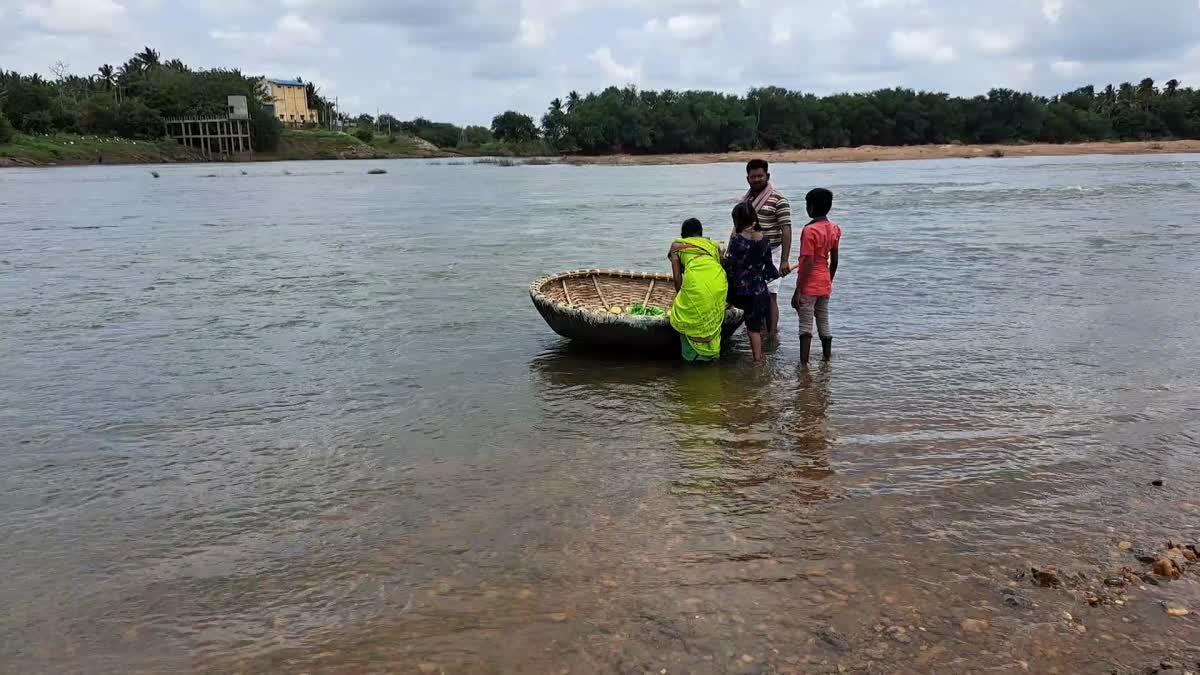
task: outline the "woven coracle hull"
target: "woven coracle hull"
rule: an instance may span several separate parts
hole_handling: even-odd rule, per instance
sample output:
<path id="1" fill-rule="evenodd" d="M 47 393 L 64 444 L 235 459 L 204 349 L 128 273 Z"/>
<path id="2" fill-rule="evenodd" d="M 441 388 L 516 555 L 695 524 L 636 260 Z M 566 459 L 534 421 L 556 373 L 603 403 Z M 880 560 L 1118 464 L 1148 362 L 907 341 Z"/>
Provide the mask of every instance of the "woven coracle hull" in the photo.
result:
<path id="1" fill-rule="evenodd" d="M 615 306 L 624 309 L 638 303 L 668 310 L 676 293 L 670 275 L 608 270 L 578 270 L 539 278 L 530 285 L 530 295 L 534 305 L 550 327 L 561 336 L 586 344 L 654 350 L 679 349 L 679 338 L 666 317 L 637 316 L 626 313 L 614 314 L 607 310 Z M 725 338 L 730 337 L 743 322 L 743 313 L 736 308 L 727 307 L 722 333 Z"/>

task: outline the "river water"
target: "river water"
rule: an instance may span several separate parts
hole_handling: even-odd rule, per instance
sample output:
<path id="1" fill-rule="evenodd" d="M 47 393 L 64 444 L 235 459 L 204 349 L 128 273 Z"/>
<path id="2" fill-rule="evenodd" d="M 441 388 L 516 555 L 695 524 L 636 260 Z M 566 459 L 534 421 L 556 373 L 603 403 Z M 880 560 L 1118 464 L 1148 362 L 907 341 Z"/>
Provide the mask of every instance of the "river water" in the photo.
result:
<path id="1" fill-rule="evenodd" d="M 1166 540 L 1200 540 L 1200 159 L 1153 156 L 774 166 L 775 183 L 797 202 L 815 185 L 832 187 L 844 236 L 834 301 L 835 362 L 802 371 L 790 311 L 783 341 L 763 366 L 752 365 L 743 333 L 726 361 L 712 368 L 576 351 L 551 332 L 528 301 L 527 284 L 539 274 L 587 266 L 665 271 L 665 250 L 684 217 L 699 216 L 720 237 L 744 177 L 738 165 L 661 167 L 475 166 L 414 161 L 175 166 L 69 168 L 0 172 L 0 672 L 141 672 L 1140 672 L 1166 658 L 1195 669 L 1200 620 L 1166 614 L 1164 605 L 1200 611 L 1199 570 L 1156 586 L 1138 582 L 1094 608 L 1086 595 L 1123 566 L 1149 570 L 1117 544 L 1162 551 Z M 1042 589 L 1026 573 L 1037 565 L 1057 565 L 1064 584 Z"/>

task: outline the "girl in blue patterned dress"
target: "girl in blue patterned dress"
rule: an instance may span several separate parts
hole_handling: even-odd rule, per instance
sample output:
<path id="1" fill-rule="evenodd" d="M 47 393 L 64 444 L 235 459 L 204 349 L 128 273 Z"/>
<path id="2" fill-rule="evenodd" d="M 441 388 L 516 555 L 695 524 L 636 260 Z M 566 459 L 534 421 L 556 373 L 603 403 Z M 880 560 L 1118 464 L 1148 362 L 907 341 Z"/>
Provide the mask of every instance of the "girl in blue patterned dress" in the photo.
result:
<path id="1" fill-rule="evenodd" d="M 732 214 L 735 233 L 730 241 L 724 265 L 727 273 L 729 286 L 728 303 L 743 310 L 754 362 L 761 361 L 763 357 L 762 332 L 769 317 L 770 299 L 767 283 L 781 276 L 772 259 L 770 245 L 760 231 L 757 213 L 752 204 L 743 202 L 734 207 Z"/>

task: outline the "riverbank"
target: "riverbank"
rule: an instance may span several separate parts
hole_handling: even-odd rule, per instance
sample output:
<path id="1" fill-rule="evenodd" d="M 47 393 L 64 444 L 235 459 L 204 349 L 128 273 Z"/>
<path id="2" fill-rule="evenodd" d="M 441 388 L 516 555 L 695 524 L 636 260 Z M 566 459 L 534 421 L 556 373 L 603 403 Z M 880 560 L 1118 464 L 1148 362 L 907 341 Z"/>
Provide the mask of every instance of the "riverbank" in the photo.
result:
<path id="1" fill-rule="evenodd" d="M 576 165 L 682 165 L 730 162 L 743 162 L 760 157 L 772 162 L 858 162 L 961 158 L 998 158 L 1007 157 L 1200 153 L 1200 140 L 1180 140 L 1175 141 L 1121 142 L 1097 142 L 1073 144 L 975 145 L 933 145 L 888 147 L 878 146 L 863 146 L 852 148 L 811 149 L 776 151 L 752 151 L 710 154 L 570 156 L 563 158 L 561 162 Z"/>
<path id="2" fill-rule="evenodd" d="M 1121 142 L 1096 142 L 1073 144 L 970 145 L 874 146 L 842 148 L 659 155 L 617 155 L 522 158 L 499 157 L 489 154 L 465 154 L 441 149 L 421 139 L 405 135 L 379 136 L 368 142 L 340 132 L 287 130 L 275 151 L 245 155 L 236 161 L 291 161 L 357 159 L 461 158 L 504 164 L 557 163 L 575 165 L 630 166 L 643 165 L 685 165 L 719 163 L 740 163 L 759 157 L 782 163 L 805 162 L 858 162 L 939 159 L 961 159 L 1050 156 L 1200 153 L 1200 140 Z M 106 164 L 139 164 L 201 162 L 208 161 L 202 154 L 171 141 L 151 141 L 66 134 L 43 136 L 18 134 L 14 142 L 0 146 L 0 167 Z"/>
<path id="3" fill-rule="evenodd" d="M 0 167 L 72 166 L 102 164 L 147 164 L 204 162 L 208 160 L 199 152 L 170 140 L 153 141 L 73 134 L 32 135 L 18 134 L 11 143 L 0 145 Z M 237 161 L 269 161 L 422 158 L 456 156 L 422 140 L 403 135 L 378 136 L 368 144 L 348 134 L 328 131 L 286 130 L 274 151 L 242 155 Z"/>

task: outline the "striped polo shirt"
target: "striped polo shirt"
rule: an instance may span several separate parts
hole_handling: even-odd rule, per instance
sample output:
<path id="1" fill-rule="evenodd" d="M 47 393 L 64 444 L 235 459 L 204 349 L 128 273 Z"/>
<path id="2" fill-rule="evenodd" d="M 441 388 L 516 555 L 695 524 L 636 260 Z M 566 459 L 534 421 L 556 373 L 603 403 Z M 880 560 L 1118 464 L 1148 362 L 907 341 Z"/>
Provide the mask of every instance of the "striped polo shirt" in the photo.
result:
<path id="1" fill-rule="evenodd" d="M 792 227 L 791 209 L 789 201 L 778 190 L 772 194 L 758 210 L 758 216 L 761 229 L 764 236 L 769 242 L 772 249 L 780 247 L 782 243 L 783 227 Z M 753 202 L 755 198 L 748 193 L 744 196 L 745 201 Z"/>

